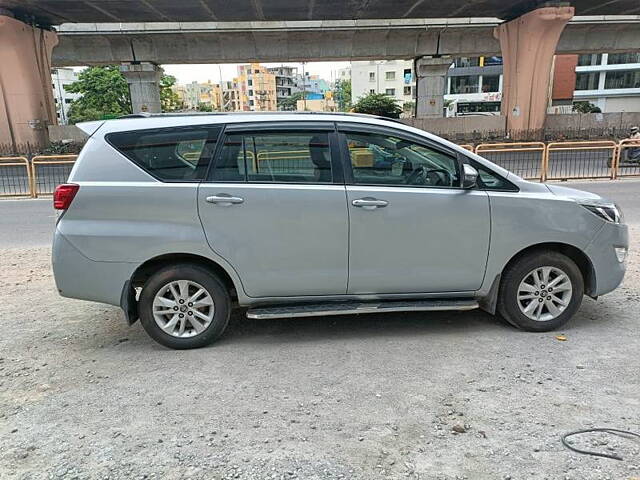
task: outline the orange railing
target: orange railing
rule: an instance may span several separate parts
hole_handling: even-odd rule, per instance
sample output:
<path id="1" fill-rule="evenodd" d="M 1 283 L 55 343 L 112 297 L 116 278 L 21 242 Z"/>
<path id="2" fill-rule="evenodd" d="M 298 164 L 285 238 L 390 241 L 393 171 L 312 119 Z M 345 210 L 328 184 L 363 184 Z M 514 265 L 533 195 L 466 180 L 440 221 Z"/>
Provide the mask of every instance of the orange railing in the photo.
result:
<path id="1" fill-rule="evenodd" d="M 40 195 L 52 194 L 58 184 L 65 183 L 69 175 L 71 167 L 75 162 L 78 156 L 76 155 L 39 155 L 33 157 L 31 163 L 31 197 L 36 198 Z"/>

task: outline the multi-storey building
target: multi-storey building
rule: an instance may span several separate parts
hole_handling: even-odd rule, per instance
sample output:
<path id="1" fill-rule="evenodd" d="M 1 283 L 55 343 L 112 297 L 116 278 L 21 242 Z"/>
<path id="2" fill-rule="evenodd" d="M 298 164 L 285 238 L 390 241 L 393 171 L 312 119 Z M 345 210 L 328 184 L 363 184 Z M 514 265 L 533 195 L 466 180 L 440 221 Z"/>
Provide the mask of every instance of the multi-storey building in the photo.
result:
<path id="1" fill-rule="evenodd" d="M 336 81 L 346 80 L 347 81 L 351 81 L 351 67 L 347 67 L 339 69 L 338 69 L 336 73 Z"/>
<path id="2" fill-rule="evenodd" d="M 601 112 L 635 112 L 640 111 L 640 52 L 631 53 L 568 55 L 560 55 L 556 57 L 554 68 L 554 85 L 551 101 L 550 111 L 561 113 L 569 113 L 576 102 L 588 102 L 599 108 Z"/>
<path id="3" fill-rule="evenodd" d="M 413 73 L 413 62 L 408 60 L 393 60 L 389 61 L 357 61 L 351 62 L 352 99 L 354 103 L 361 97 L 371 93 L 382 93 L 395 98 L 401 106 L 413 103 L 415 96 L 415 79 Z"/>
<path id="4" fill-rule="evenodd" d="M 176 85 L 173 89 L 180 99 L 186 109 L 192 110 L 196 110 L 205 106 L 213 111 L 221 110 L 222 102 L 222 93 L 220 85 L 214 83 L 210 81 L 202 83 L 194 81 L 185 85 Z"/>
<path id="5" fill-rule="evenodd" d="M 479 57 L 452 59 L 452 65 L 449 70 L 444 98 L 447 105 L 446 114 L 450 116 L 487 112 L 498 114 L 500 110 L 502 79 L 502 59 L 498 57 Z M 352 96 L 353 100 L 370 93 L 381 93 L 394 97 L 407 112 L 411 111 L 415 102 L 415 79 L 413 62 L 409 60 L 397 60 L 395 61 L 382 61 L 352 62 L 351 66 Z"/>
<path id="6" fill-rule="evenodd" d="M 222 82 L 222 104 L 221 111 L 241 111 L 240 100 L 240 90 L 238 86 L 237 82 L 233 81 L 226 81 Z"/>
<path id="7" fill-rule="evenodd" d="M 239 89 L 239 102 L 240 110 L 251 111 L 275 111 L 277 108 L 277 100 L 275 75 L 266 68 L 257 63 L 253 63 L 249 65 L 242 65 L 238 67 L 238 76 L 233 80 L 237 85 Z"/>
<path id="8" fill-rule="evenodd" d="M 81 94 L 71 93 L 66 91 L 65 86 L 77 81 L 78 77 L 75 71 L 70 68 L 57 68 L 52 70 L 51 79 L 52 77 L 52 86 L 58 124 L 65 125 L 68 123 L 68 112 L 72 101 L 81 97 Z"/>
<path id="9" fill-rule="evenodd" d="M 297 67 L 287 66 L 280 66 L 278 67 L 268 68 L 269 72 L 275 75 L 276 93 L 277 102 L 279 109 L 282 101 L 290 97 L 298 90 L 297 87 L 296 80 L 298 76 Z"/>
<path id="10" fill-rule="evenodd" d="M 462 57 L 454 59 L 447 75 L 446 93 L 444 97 L 446 106 L 446 116 L 453 116 L 471 114 L 493 114 L 498 115 L 500 112 L 502 96 L 502 57 L 478 56 L 480 57 Z"/>

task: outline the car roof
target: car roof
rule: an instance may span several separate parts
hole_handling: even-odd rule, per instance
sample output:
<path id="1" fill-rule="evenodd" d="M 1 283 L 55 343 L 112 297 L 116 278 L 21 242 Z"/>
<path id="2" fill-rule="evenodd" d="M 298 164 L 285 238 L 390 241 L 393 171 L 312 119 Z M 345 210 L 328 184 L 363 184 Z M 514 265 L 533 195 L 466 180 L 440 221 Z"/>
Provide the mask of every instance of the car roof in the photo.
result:
<path id="1" fill-rule="evenodd" d="M 77 126 L 90 136 L 98 130 L 103 135 L 113 132 L 194 125 L 266 122 L 298 122 L 302 121 L 353 122 L 402 127 L 408 127 L 398 120 L 385 117 L 364 114 L 348 113 L 304 112 L 221 112 L 219 113 L 178 113 L 150 114 L 146 113 L 127 115 L 117 119 L 78 123 Z"/>

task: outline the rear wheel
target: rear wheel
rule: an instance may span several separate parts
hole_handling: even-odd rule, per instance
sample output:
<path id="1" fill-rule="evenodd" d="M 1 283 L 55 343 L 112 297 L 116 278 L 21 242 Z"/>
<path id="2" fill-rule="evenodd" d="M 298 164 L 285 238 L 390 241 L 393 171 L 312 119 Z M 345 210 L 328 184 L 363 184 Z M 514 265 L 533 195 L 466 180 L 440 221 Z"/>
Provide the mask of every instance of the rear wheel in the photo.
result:
<path id="1" fill-rule="evenodd" d="M 146 332 L 159 343 L 170 348 L 179 349 L 188 349 L 201 347 L 209 344 L 221 336 L 228 324 L 230 313 L 230 299 L 227 289 L 211 272 L 197 265 L 181 264 L 162 269 L 151 276 L 144 286 L 140 297 L 139 306 L 140 320 Z"/>
<path id="2" fill-rule="evenodd" d="M 581 272 L 573 260 L 562 254 L 551 251 L 539 251 L 524 256 L 509 266 L 505 271 L 502 279 L 498 302 L 498 310 L 501 316 L 515 326 L 524 330 L 537 332 L 554 330 L 565 324 L 576 312 L 581 304 L 584 291 L 584 283 Z"/>

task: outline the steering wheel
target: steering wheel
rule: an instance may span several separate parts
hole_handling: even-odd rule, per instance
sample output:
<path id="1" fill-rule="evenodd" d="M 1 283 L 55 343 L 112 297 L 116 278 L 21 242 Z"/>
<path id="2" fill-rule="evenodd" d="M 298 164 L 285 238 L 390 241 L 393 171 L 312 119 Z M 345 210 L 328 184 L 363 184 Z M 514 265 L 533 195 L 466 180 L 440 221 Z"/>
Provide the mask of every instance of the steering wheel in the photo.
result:
<path id="1" fill-rule="evenodd" d="M 407 178 L 406 183 L 409 185 L 423 185 L 427 184 L 427 180 L 429 180 L 428 184 L 433 185 L 441 185 L 450 186 L 452 183 L 451 173 L 446 170 L 440 168 L 428 169 L 424 166 L 416 167 Z"/>

